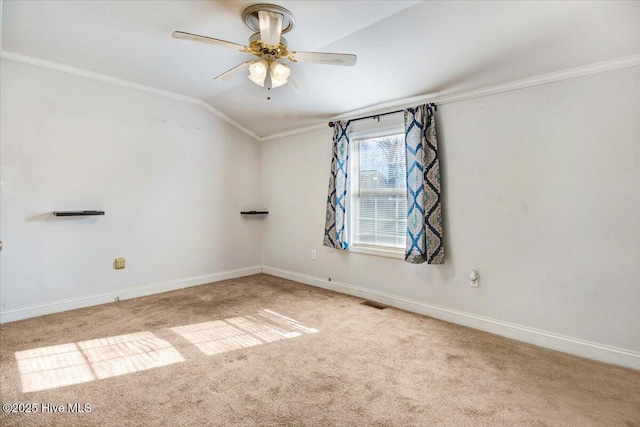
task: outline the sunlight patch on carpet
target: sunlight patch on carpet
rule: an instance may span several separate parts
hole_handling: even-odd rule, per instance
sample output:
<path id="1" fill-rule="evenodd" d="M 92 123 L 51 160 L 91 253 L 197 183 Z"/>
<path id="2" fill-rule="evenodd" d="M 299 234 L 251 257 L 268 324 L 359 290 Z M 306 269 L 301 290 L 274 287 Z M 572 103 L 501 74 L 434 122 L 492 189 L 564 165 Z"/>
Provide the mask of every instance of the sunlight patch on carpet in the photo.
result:
<path id="1" fill-rule="evenodd" d="M 23 392 L 31 392 L 91 381 L 95 379 L 94 373 L 76 343 L 65 344 L 16 352 L 15 356 L 21 376 L 22 388 Z"/>
<path id="2" fill-rule="evenodd" d="M 32 392 L 87 382 L 164 366 L 185 361 L 182 355 L 170 344 L 149 331 L 131 334 L 39 348 L 16 352 L 15 356 L 20 373 L 23 392 Z"/>
<path id="3" fill-rule="evenodd" d="M 262 310 L 256 314 L 188 325 L 170 328 L 170 330 L 181 336 L 193 344 L 206 355 L 213 355 L 272 342 L 296 337 L 310 333 L 318 333 L 316 329 L 306 327 L 295 320 L 281 315 L 270 310 Z"/>
<path id="4" fill-rule="evenodd" d="M 159 338 L 150 332 L 141 332 L 139 333 L 80 342 L 78 344 L 94 371 L 97 378 L 101 379 L 159 367 L 181 362 L 185 360 L 179 352 L 169 343 Z"/>
<path id="5" fill-rule="evenodd" d="M 108 378 L 165 366 L 186 361 L 173 345 L 149 331 L 64 344 L 14 352 L 20 374 L 23 393 L 45 390 Z M 213 355 L 301 336 L 307 334 L 318 333 L 317 329 L 307 327 L 295 320 L 266 309 L 255 314 L 170 328 L 170 330 L 186 339 L 207 355 Z"/>

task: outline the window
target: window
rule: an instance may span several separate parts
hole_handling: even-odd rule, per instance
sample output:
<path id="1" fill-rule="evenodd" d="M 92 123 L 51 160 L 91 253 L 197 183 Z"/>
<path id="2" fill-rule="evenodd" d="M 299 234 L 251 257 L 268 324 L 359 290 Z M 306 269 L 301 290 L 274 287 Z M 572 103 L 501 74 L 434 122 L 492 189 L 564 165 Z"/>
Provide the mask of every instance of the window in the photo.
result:
<path id="1" fill-rule="evenodd" d="M 349 217 L 350 247 L 352 251 L 403 258 L 406 240 L 407 210 L 406 181 L 406 166 L 404 133 L 378 134 L 352 138 L 351 148 Z"/>

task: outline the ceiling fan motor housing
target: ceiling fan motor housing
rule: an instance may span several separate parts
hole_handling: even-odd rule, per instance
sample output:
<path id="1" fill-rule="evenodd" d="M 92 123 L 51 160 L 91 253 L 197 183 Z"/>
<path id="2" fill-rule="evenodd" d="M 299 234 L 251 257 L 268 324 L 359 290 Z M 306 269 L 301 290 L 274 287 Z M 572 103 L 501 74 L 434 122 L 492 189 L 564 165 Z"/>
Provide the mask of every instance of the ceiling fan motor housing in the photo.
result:
<path id="1" fill-rule="evenodd" d="M 263 57 L 265 55 L 270 55 L 276 58 L 283 58 L 287 57 L 289 52 L 287 47 L 288 43 L 286 39 L 283 37 L 280 38 L 280 42 L 278 48 L 274 49 L 266 46 L 262 43 L 260 33 L 258 32 L 252 35 L 249 39 L 248 45 L 250 52 L 257 56 Z"/>

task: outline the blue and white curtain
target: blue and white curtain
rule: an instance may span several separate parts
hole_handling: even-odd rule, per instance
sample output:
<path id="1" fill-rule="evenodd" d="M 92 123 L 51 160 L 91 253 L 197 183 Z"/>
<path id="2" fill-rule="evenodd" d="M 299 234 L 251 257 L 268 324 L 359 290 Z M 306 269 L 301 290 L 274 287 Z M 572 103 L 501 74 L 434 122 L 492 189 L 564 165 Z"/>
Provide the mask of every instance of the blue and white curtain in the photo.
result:
<path id="1" fill-rule="evenodd" d="M 426 104 L 413 108 L 407 108 L 404 113 L 407 177 L 407 232 L 405 261 L 417 264 L 426 262 L 430 264 L 444 264 L 444 258 L 442 218 L 440 173 L 435 124 L 432 104 Z"/>
<path id="2" fill-rule="evenodd" d="M 331 163 L 331 172 L 327 200 L 325 231 L 323 245 L 341 250 L 347 250 L 348 246 L 346 230 L 346 201 L 348 170 L 347 171 L 349 151 L 348 121 L 335 121 L 334 125 L 333 148 L 333 155 Z"/>

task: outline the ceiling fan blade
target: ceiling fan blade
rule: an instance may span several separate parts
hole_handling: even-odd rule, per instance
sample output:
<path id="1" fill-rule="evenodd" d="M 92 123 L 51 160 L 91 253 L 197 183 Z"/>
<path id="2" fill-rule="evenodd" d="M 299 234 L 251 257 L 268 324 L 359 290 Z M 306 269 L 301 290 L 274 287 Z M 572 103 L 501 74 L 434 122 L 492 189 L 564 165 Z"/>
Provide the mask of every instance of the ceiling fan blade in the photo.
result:
<path id="1" fill-rule="evenodd" d="M 225 82 L 231 80 L 237 76 L 242 73 L 246 73 L 250 66 L 254 61 L 250 60 L 240 64 L 238 66 L 234 67 L 227 71 L 217 76 L 214 80 L 219 81 Z"/>
<path id="2" fill-rule="evenodd" d="M 271 48 L 278 48 L 280 41 L 282 28 L 283 16 L 282 14 L 260 10 L 258 13 L 259 19 L 260 37 L 263 44 Z"/>
<path id="3" fill-rule="evenodd" d="M 288 80 L 288 82 L 295 93 L 298 94 L 308 92 L 309 89 L 307 85 L 300 79 L 298 75 L 291 70 Z"/>
<path id="4" fill-rule="evenodd" d="M 304 62 L 331 65 L 350 66 L 354 66 L 357 60 L 357 56 L 353 54 L 327 53 L 318 52 L 289 52 L 288 59 L 293 62 Z"/>
<path id="5" fill-rule="evenodd" d="M 243 52 L 249 52 L 249 49 L 245 46 L 235 43 L 227 41 L 194 34 L 184 32 L 180 31 L 175 31 L 171 36 L 175 38 L 184 40 L 188 40 L 206 43 L 236 50 Z"/>

